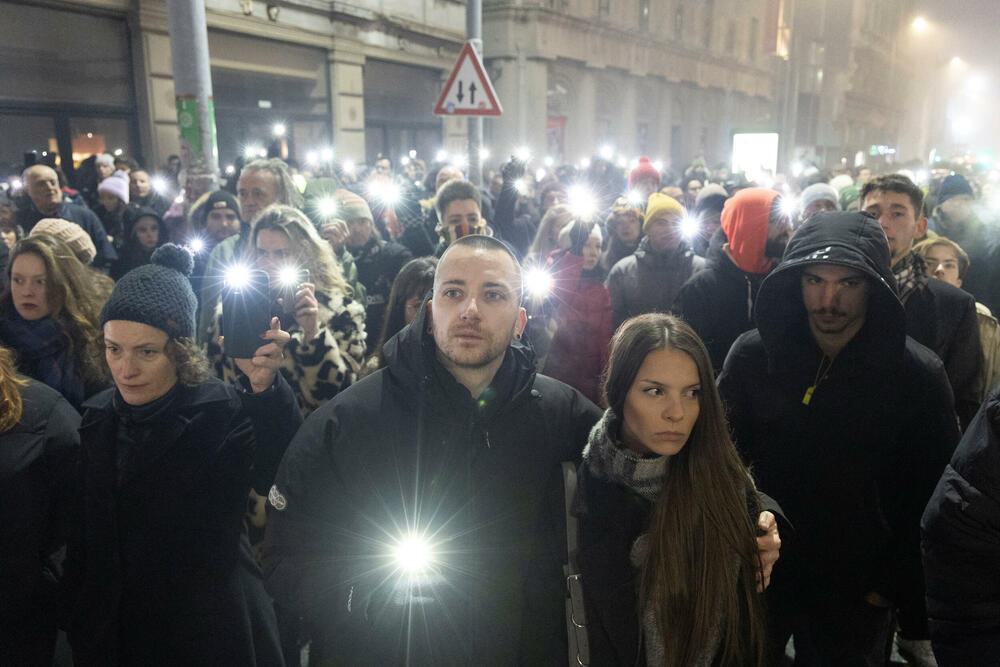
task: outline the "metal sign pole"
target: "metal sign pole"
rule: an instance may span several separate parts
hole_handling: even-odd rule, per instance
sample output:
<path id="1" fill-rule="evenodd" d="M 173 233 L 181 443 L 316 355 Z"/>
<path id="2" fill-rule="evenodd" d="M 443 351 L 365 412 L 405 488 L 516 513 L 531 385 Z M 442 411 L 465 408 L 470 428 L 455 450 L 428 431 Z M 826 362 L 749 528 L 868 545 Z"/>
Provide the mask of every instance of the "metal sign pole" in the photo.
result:
<path id="1" fill-rule="evenodd" d="M 480 157 L 480 150 L 483 144 L 483 118 L 478 115 L 467 119 L 468 127 L 468 158 L 469 180 L 478 187 L 482 187 L 482 167 Z M 467 29 L 468 39 L 481 61 L 483 55 L 482 42 L 482 0 L 467 0 Z"/>

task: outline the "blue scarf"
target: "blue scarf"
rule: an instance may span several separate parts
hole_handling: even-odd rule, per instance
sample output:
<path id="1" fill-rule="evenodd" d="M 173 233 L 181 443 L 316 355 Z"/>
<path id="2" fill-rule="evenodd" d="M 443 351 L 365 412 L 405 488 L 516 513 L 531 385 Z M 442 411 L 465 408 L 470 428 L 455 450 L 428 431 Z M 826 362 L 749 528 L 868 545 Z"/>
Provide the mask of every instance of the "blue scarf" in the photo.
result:
<path id="1" fill-rule="evenodd" d="M 72 406 L 79 408 L 85 397 L 84 382 L 76 371 L 76 363 L 69 351 L 68 339 L 60 324 L 49 316 L 36 320 L 25 320 L 12 308 L 0 320 L 0 339 L 17 353 L 19 361 L 19 369 L 27 375 L 59 391 Z"/>

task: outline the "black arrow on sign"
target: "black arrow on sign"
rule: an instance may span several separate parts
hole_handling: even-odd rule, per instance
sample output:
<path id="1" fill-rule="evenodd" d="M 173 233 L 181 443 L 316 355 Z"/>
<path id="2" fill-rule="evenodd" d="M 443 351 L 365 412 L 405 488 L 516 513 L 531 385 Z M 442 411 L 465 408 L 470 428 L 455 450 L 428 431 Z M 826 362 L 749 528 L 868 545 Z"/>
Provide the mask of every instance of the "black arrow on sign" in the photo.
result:
<path id="1" fill-rule="evenodd" d="M 469 86 L 470 98 L 470 103 L 475 105 L 475 94 L 477 89 L 474 82 Z"/>
<path id="2" fill-rule="evenodd" d="M 462 81 L 459 81 L 458 85 L 458 89 L 457 98 L 459 102 L 462 102 L 464 97 L 463 90 L 463 85 Z"/>

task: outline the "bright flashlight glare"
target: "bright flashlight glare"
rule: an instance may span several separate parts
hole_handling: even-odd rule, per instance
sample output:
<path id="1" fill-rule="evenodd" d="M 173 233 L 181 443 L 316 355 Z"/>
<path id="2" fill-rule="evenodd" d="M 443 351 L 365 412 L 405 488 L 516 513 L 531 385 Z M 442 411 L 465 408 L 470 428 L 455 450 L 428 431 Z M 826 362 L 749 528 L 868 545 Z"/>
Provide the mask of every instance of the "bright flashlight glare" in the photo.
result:
<path id="1" fill-rule="evenodd" d="M 284 266 L 279 269 L 278 280 L 282 287 L 293 287 L 298 284 L 299 274 L 298 268 L 294 266 Z"/>
<path id="2" fill-rule="evenodd" d="M 247 286 L 250 281 L 250 268 L 242 264 L 236 264 L 227 268 L 225 272 L 225 281 L 230 288 L 237 289 Z"/>
<path id="3" fill-rule="evenodd" d="M 680 231 L 683 237 L 687 239 L 693 239 L 700 231 L 701 226 L 699 220 L 695 217 L 690 215 L 686 215 L 682 217 L 680 224 Z"/>
<path id="4" fill-rule="evenodd" d="M 415 159 L 417 156 L 417 152 L 415 149 L 411 149 L 410 151 L 409 149 L 408 155 L 411 159 Z"/>
<path id="5" fill-rule="evenodd" d="M 546 167 L 551 168 L 554 164 L 554 160 L 555 159 L 550 156 L 548 156 L 544 158 L 543 163 Z"/>
<path id="6" fill-rule="evenodd" d="M 197 254 L 204 250 L 205 242 L 200 238 L 196 237 L 189 240 L 187 246 L 192 253 Z"/>
<path id="7" fill-rule="evenodd" d="M 589 157 L 585 157 L 580 160 L 580 167 L 583 169 L 587 169 L 591 166 L 591 161 Z"/>
<path id="8" fill-rule="evenodd" d="M 336 213 L 337 209 L 337 202 L 335 198 L 331 196 L 326 196 L 319 199 L 316 205 L 316 209 L 320 216 L 325 219 L 333 217 Z"/>
<path id="9" fill-rule="evenodd" d="M 537 181 L 541 181 L 546 175 L 546 170 L 543 168 L 538 168 L 535 173 L 535 180 Z"/>
<path id="10" fill-rule="evenodd" d="M 575 217 L 582 219 L 590 219 L 598 212 L 598 201 L 592 191 L 582 185 L 574 185 L 569 188 L 567 194 L 568 204 L 571 211 Z"/>
<path id="11" fill-rule="evenodd" d="M 635 206 L 641 206 L 645 204 L 645 198 L 642 192 L 638 190 L 630 190 L 627 195 L 627 201 L 631 204 Z"/>
<path id="12" fill-rule="evenodd" d="M 11 190 L 21 190 L 23 186 L 23 182 L 19 178 L 15 178 L 10 181 Z"/>
<path id="13" fill-rule="evenodd" d="M 481 147 L 479 150 L 479 157 L 480 161 L 484 161 L 488 160 L 490 156 L 490 150 L 486 147 Z"/>
<path id="14" fill-rule="evenodd" d="M 162 177 L 156 176 L 151 179 L 151 185 L 155 192 L 163 194 L 167 189 L 167 184 L 166 180 Z"/>
<path id="15" fill-rule="evenodd" d="M 519 178 L 514 181 L 514 187 L 518 194 L 525 195 L 528 191 L 527 184 L 523 178 Z"/>
<path id="16" fill-rule="evenodd" d="M 233 165 L 227 165 L 225 169 L 225 173 L 228 175 L 232 175 L 235 174 L 235 166 Z"/>
<path id="17" fill-rule="evenodd" d="M 343 171 L 350 174 L 354 172 L 356 167 L 354 162 L 351 160 L 344 160 L 341 166 Z"/>
<path id="18" fill-rule="evenodd" d="M 468 164 L 468 156 L 463 153 L 458 153 L 451 156 L 452 157 L 451 162 L 454 166 L 464 169 Z"/>
<path id="19" fill-rule="evenodd" d="M 285 124 L 281 123 L 275 123 L 272 127 L 272 132 L 275 137 L 283 137 L 286 133 L 287 128 Z"/>
<path id="20" fill-rule="evenodd" d="M 515 149 L 514 154 L 519 160 L 526 162 L 530 160 L 532 154 L 530 148 L 526 146 L 521 146 Z"/>
<path id="21" fill-rule="evenodd" d="M 614 153 L 614 149 L 611 145 L 605 144 L 600 147 L 599 152 L 600 157 L 605 160 L 609 160 L 613 157 Z"/>
<path id="22" fill-rule="evenodd" d="M 544 298 L 549 295 L 553 287 L 553 278 L 549 271 L 543 268 L 535 267 L 527 271 L 524 276 L 524 286 L 526 291 L 532 296 L 536 298 Z"/>
<path id="23" fill-rule="evenodd" d="M 654 170 L 655 168 L 658 172 L 662 172 L 665 166 L 663 161 L 661 160 L 657 160 L 652 163 Z"/>
<path id="24" fill-rule="evenodd" d="M 123 149 L 119 148 L 114 151 L 114 156 L 121 156 L 123 153 Z"/>
<path id="25" fill-rule="evenodd" d="M 616 163 L 618 167 L 623 169 L 627 167 L 628 163 L 627 158 L 623 157 L 625 156 L 620 156 L 617 161 L 617 163 Z"/>
<path id="26" fill-rule="evenodd" d="M 918 16 L 913 21 L 911 25 L 914 30 L 919 33 L 926 31 L 928 25 L 926 20 L 922 17 Z"/>
<path id="27" fill-rule="evenodd" d="M 782 214 L 788 217 L 792 217 L 797 214 L 799 205 L 797 198 L 791 197 L 782 197 L 780 205 L 780 210 Z"/>
<path id="28" fill-rule="evenodd" d="M 307 165 L 316 165 L 319 160 L 319 154 L 315 151 L 307 151 L 305 158 Z"/>
<path id="29" fill-rule="evenodd" d="M 178 194 L 178 196 L 174 198 L 174 203 L 181 204 L 184 202 L 184 197 L 183 192 L 182 194 Z"/>
<path id="30" fill-rule="evenodd" d="M 405 167 L 409 165 L 411 160 L 408 156 L 402 156 L 400 160 L 400 164 Z"/>
<path id="31" fill-rule="evenodd" d="M 402 194 L 400 186 L 394 182 L 386 181 L 372 181 L 368 187 L 368 193 L 373 199 L 386 206 L 393 206 L 398 203 L 401 198 Z"/>
<path id="32" fill-rule="evenodd" d="M 249 145 L 244 148 L 244 157 L 248 159 L 252 159 L 258 156 L 262 149 L 258 146 L 253 145 Z"/>
<path id="33" fill-rule="evenodd" d="M 430 545 L 427 540 L 419 536 L 411 534 L 404 538 L 396 544 L 393 550 L 393 556 L 397 567 L 401 570 L 412 575 L 420 574 L 426 571 L 433 562 L 433 553 Z"/>
<path id="34" fill-rule="evenodd" d="M 448 153 L 445 149 L 441 149 L 436 152 L 435 157 L 435 162 L 448 162 Z"/>
<path id="35" fill-rule="evenodd" d="M 329 162 L 333 160 L 334 152 L 332 148 L 326 148 L 321 151 L 320 158 L 325 162 Z"/>

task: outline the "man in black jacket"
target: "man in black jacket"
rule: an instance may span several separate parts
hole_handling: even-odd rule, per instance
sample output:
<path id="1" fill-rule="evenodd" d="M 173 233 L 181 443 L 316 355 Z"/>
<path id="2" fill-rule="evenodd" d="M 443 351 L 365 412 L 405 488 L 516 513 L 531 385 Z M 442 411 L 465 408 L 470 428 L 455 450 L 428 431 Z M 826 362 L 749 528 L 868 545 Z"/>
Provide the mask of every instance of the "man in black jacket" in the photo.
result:
<path id="1" fill-rule="evenodd" d="M 76 223 L 86 231 L 94 243 L 97 254 L 92 264 L 96 268 L 106 271 L 117 258 L 117 254 L 99 218 L 89 209 L 64 202 L 56 172 L 48 166 L 38 164 L 27 168 L 21 176 L 31 205 L 20 208 L 16 215 L 16 222 L 27 236 L 38 221 L 44 218 L 60 218 Z"/>
<path id="2" fill-rule="evenodd" d="M 974 298 L 962 290 L 942 281 L 930 280 L 922 257 L 912 251 L 914 240 L 926 234 L 928 221 L 923 214 L 923 191 L 906 177 L 898 174 L 876 177 L 865 185 L 860 196 L 862 210 L 878 220 L 888 239 L 898 296 L 905 309 L 907 334 L 937 354 L 944 363 L 955 399 L 955 408 L 964 431 L 978 410 L 981 387 L 982 357 Z"/>
<path id="3" fill-rule="evenodd" d="M 941 361 L 905 334 L 905 314 L 896 294 L 886 236 L 872 218 L 860 213 L 820 213 L 804 223 L 789 242 L 783 261 L 762 283 L 754 310 L 758 328 L 739 336 L 728 355 L 719 382 L 737 446 L 754 471 L 761 490 L 780 502 L 796 533 L 785 537 L 781 565 L 775 570 L 769 595 L 770 626 L 776 662 L 790 634 L 795 636 L 796 658 L 806 665 L 884 664 L 892 632 L 893 606 L 916 618 L 924 614 L 919 545 L 919 516 L 959 437 L 952 396 Z"/>
<path id="4" fill-rule="evenodd" d="M 553 535 L 563 519 L 559 485 L 554 483 L 559 461 L 576 459 L 601 412 L 575 389 L 535 373 L 531 353 L 517 342 L 527 320 L 520 302 L 520 268 L 509 249 L 496 239 L 471 235 L 455 241 L 438 264 L 433 295 L 416 319 L 384 347 L 387 367 L 356 384 L 312 414 L 291 444 L 270 495 L 269 549 L 265 554 L 266 584 L 278 603 L 304 616 L 313 640 L 311 659 L 318 664 L 556 664 L 566 662 L 559 543 Z"/>

